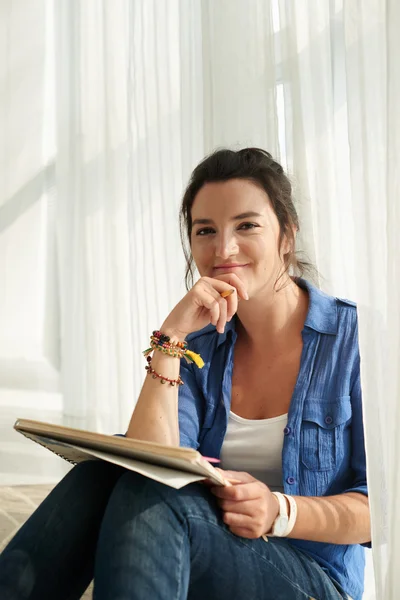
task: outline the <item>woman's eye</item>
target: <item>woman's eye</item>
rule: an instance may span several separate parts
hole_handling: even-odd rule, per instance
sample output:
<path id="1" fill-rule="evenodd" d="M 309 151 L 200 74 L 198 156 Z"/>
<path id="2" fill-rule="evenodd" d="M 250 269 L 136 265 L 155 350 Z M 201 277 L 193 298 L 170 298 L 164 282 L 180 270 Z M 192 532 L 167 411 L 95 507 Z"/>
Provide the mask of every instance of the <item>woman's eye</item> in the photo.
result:
<path id="1" fill-rule="evenodd" d="M 239 229 L 243 229 L 247 230 L 256 228 L 258 225 L 254 223 L 244 223 L 239 226 Z"/>
<path id="2" fill-rule="evenodd" d="M 260 226 L 254 223 L 246 222 L 238 226 L 238 230 L 250 230 L 254 229 Z M 201 228 L 203 229 L 199 229 L 196 233 L 196 236 L 207 236 L 207 235 L 215 233 L 215 230 L 212 228 Z"/>
<path id="3" fill-rule="evenodd" d="M 210 228 L 205 228 L 198 230 L 196 233 L 197 236 L 202 236 L 207 235 L 214 232 L 214 230 Z"/>

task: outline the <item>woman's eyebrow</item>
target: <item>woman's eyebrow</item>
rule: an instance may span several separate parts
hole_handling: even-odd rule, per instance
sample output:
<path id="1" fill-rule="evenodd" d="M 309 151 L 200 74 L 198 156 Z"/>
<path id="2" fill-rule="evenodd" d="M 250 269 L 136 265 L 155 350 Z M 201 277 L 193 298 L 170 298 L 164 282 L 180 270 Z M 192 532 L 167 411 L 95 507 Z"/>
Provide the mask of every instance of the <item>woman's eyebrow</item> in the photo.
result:
<path id="1" fill-rule="evenodd" d="M 242 213 L 231 218 L 231 221 L 239 220 L 252 217 L 262 217 L 262 215 L 258 213 L 253 211 L 249 211 L 249 212 Z M 199 224 L 205 225 L 206 224 L 210 224 L 214 223 L 212 219 L 196 219 L 192 222 L 192 226 Z"/>

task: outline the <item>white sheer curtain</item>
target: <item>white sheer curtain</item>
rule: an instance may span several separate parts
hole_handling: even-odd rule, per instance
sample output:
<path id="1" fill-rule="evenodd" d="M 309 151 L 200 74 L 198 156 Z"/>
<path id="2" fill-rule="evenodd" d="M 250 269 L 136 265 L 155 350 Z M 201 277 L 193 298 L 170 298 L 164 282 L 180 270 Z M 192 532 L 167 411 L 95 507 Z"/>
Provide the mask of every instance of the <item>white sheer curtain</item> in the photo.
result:
<path id="1" fill-rule="evenodd" d="M 377 583 L 377 597 L 392 599 L 398 596 L 400 584 L 397 569 L 400 559 L 400 521 L 397 515 L 397 502 L 400 492 L 400 479 L 398 468 L 400 445 L 396 429 L 400 423 L 400 379 L 398 367 L 400 363 L 400 328 L 399 311 L 400 301 L 399 266 L 400 248 L 398 238 L 400 223 L 399 197 L 400 121 L 398 110 L 400 98 L 400 75 L 397 58 L 400 51 L 399 29 L 400 21 L 400 5 L 393 0 L 384 3 L 375 1 L 345 5 L 346 52 L 352 204 L 355 232 L 356 267 L 354 271 L 360 315 L 360 337 L 364 394 L 367 454 L 369 463 L 370 499 L 373 515 L 374 564 Z"/>
<path id="2" fill-rule="evenodd" d="M 280 23 L 278 41 L 281 50 L 285 105 L 286 149 L 289 166 L 301 192 L 299 208 L 303 225 L 302 243 L 322 274 L 321 287 L 330 292 L 355 299 L 359 306 L 362 376 L 370 500 L 373 517 L 373 543 L 377 598 L 390 599 L 397 597 L 399 585 L 396 567 L 400 557 L 400 522 L 396 517 L 396 499 L 400 492 L 400 482 L 396 459 L 400 449 L 395 431 L 399 421 L 400 382 L 397 369 L 400 359 L 400 346 L 398 265 L 399 249 L 397 234 L 400 224 L 398 204 L 399 175 L 396 168 L 399 157 L 399 116 L 395 107 L 400 101 L 400 76 L 396 59 L 400 50 L 397 32 L 400 22 L 400 11 L 396 2 L 373 0 L 366 2 L 321 2 L 304 0 L 295 3 L 279 2 Z M 374 598 L 372 583 L 367 584 L 365 598 Z M 366 574 L 367 582 L 371 581 L 371 566 L 368 559 Z"/>
<path id="3" fill-rule="evenodd" d="M 147 346 L 150 332 L 160 326 L 167 313 L 183 294 L 183 263 L 178 230 L 178 207 L 183 187 L 182 168 L 187 172 L 203 154 L 201 54 L 201 38 L 195 28 L 196 6 L 179 9 L 179 2 L 73 2 L 66 0 L 55 4 L 56 34 L 58 148 L 57 167 L 58 210 L 57 223 L 60 275 L 62 367 L 62 384 L 66 413 L 71 423 L 82 423 L 107 431 L 125 430 L 143 381 L 145 363 L 141 353 Z"/>
<path id="4" fill-rule="evenodd" d="M 0 297 L 0 385 L 22 386 L 22 371 L 15 368 L 13 380 L 10 359 L 26 354 L 31 367 L 38 355 L 45 366 L 34 380 L 41 389 L 61 387 L 68 422 L 111 432 L 125 427 L 144 377 L 142 351 L 150 334 L 183 293 L 183 266 L 177 223 L 179 200 L 191 170 L 204 154 L 217 146 L 259 145 L 271 151 L 284 163 L 293 179 L 302 225 L 300 243 L 321 273 L 321 288 L 359 302 L 361 356 L 377 599 L 394 600 L 398 587 L 396 567 L 400 554 L 400 524 L 395 511 L 400 485 L 395 462 L 400 450 L 396 429 L 400 424 L 398 373 L 400 336 L 397 232 L 400 227 L 398 158 L 400 81 L 398 69 L 400 10 L 394 0 L 295 0 L 190 0 L 86 0 L 36 0 L 28 4 L 11 0 L 2 3 L 0 16 L 1 40 L 0 64 L 2 83 L 1 139 L 0 267 L 7 294 Z M 34 331 L 36 323 L 45 323 L 36 334 L 35 354 L 26 350 L 26 332 Z M 32 266 L 32 253 L 18 251 L 20 238 L 27 248 L 35 230 L 36 261 Z M 369 587 L 364 598 L 373 599 L 373 589 Z M 22 58 L 31 69 L 19 70 Z M 38 268 L 43 275 L 28 279 Z"/>

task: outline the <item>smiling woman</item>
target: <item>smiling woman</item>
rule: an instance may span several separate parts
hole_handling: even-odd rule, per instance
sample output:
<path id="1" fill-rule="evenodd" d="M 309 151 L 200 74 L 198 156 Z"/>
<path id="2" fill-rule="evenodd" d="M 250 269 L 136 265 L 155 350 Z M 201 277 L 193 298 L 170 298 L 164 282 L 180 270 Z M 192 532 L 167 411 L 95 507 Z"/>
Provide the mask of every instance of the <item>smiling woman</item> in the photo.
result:
<path id="1" fill-rule="evenodd" d="M 282 241 L 280 254 L 278 249 L 280 229 L 277 217 L 265 192 L 252 182 L 239 179 L 234 179 L 226 182 L 207 183 L 200 190 L 192 207 L 192 219 L 191 248 L 193 257 L 200 275 L 212 277 L 225 273 L 236 273 L 246 285 L 248 294 L 253 296 L 264 287 L 271 289 L 276 282 L 282 267 L 283 256 L 291 253 L 290 244 L 286 237 Z M 206 220 L 201 215 L 210 215 Z M 206 228 L 201 224 L 208 222 Z"/>
<path id="2" fill-rule="evenodd" d="M 101 461 L 76 466 L 31 517 L 0 556 L 0 591 L 33 590 L 25 598 L 77 598 L 94 573 L 95 598 L 172 598 L 196 600 L 247 597 L 267 600 L 317 598 L 332 600 L 363 597 L 364 545 L 370 545 L 370 529 L 360 381 L 357 312 L 353 302 L 326 295 L 301 276 L 311 267 L 297 258 L 295 243 L 299 225 L 288 178 L 273 157 L 261 149 L 249 148 L 240 151 L 220 150 L 203 160 L 193 173 L 183 199 L 181 211 L 182 239 L 187 242 L 187 292 L 151 337 L 152 356 L 146 377 L 125 436 L 198 449 L 203 455 L 220 459 L 225 479 L 234 484 L 215 488 L 194 483 L 178 491 Z M 201 277 L 194 285 L 192 279 L 194 263 Z M 49 570 L 58 577 L 47 577 Z"/>
<path id="3" fill-rule="evenodd" d="M 254 148 L 246 148 L 236 152 L 226 149 L 217 151 L 202 161 L 194 170 L 183 198 L 180 216 L 182 244 L 187 262 L 186 280 L 187 290 L 193 286 L 193 262 L 199 267 L 192 253 L 194 240 L 192 229 L 198 225 L 208 225 L 206 228 L 197 227 L 195 234 L 200 236 L 217 233 L 211 226 L 217 226 L 212 220 L 212 209 L 217 215 L 223 213 L 224 207 L 229 207 L 230 215 L 223 214 L 224 218 L 230 220 L 240 231 L 249 231 L 269 225 L 277 235 L 277 242 L 272 253 L 281 252 L 285 267 L 281 277 L 292 268 L 293 273 L 301 276 L 308 272 L 312 277 L 316 271 L 313 265 L 297 257 L 295 251 L 295 237 L 300 226 L 292 195 L 292 187 L 290 181 L 279 164 L 265 150 Z M 234 210 L 235 201 L 238 207 L 249 207 L 237 215 Z M 201 214 L 201 208 L 211 210 L 209 214 Z M 262 224 L 253 219 L 264 219 Z M 189 249 L 185 244 L 189 240 Z M 260 206 L 260 212 L 255 208 Z"/>

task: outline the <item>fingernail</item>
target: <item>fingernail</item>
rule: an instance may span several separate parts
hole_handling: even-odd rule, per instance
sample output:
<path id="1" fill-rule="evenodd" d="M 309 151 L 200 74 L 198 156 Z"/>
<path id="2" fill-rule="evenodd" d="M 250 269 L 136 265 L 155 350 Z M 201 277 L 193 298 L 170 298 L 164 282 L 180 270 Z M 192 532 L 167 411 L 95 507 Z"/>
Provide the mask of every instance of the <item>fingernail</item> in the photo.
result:
<path id="1" fill-rule="evenodd" d="M 249 296 L 247 292 L 245 292 L 245 299 L 248 300 L 249 298 Z"/>

